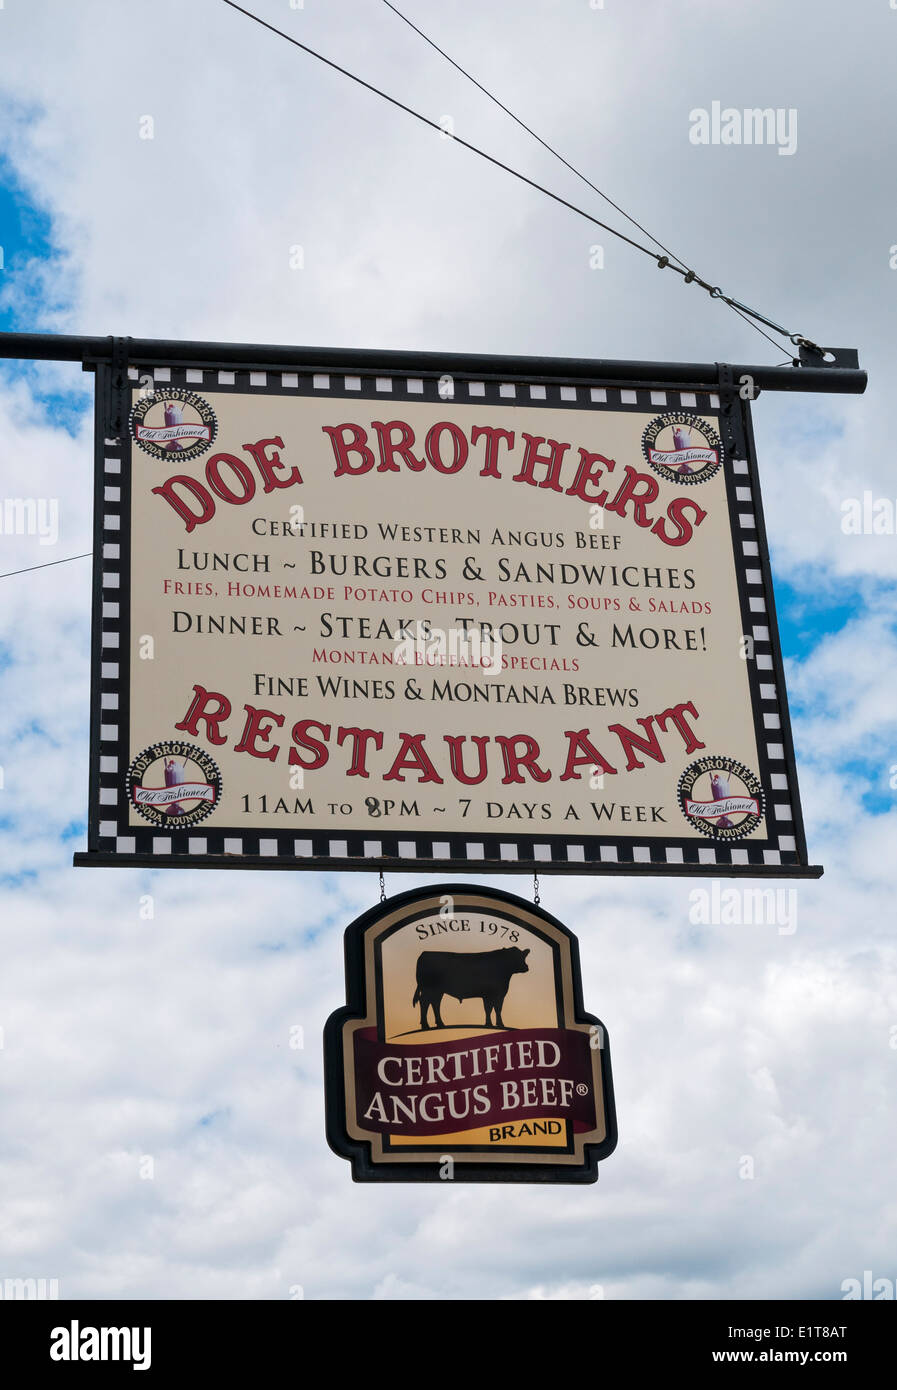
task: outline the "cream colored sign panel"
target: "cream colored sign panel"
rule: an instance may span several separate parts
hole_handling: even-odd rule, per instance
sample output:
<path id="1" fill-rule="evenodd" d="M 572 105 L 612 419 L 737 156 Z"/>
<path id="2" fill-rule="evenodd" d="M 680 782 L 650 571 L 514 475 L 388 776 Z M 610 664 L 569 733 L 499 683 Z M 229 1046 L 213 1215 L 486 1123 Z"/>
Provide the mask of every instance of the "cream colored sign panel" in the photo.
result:
<path id="1" fill-rule="evenodd" d="M 280 849 L 318 833 L 354 844 L 425 836 L 543 840 L 744 843 L 769 834 L 751 687 L 751 647 L 740 605 L 726 469 L 715 412 L 592 404 L 584 387 L 541 404 L 524 385 L 479 404 L 466 389 L 447 399 L 415 399 L 406 389 L 365 394 L 215 389 L 217 373 L 205 372 L 205 383 L 134 388 L 131 397 L 131 550 L 127 817 L 131 828 L 272 836 Z"/>

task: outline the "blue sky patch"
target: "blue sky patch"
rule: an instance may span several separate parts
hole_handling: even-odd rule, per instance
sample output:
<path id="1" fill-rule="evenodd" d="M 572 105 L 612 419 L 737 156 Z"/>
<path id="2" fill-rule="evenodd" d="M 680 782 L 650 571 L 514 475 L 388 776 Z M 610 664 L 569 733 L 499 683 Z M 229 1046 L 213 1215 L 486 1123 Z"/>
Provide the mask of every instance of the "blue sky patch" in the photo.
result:
<path id="1" fill-rule="evenodd" d="M 851 620 L 863 614 L 866 609 L 866 586 L 850 580 L 829 579 L 821 585 L 816 571 L 785 581 L 780 579 L 775 582 L 774 589 L 782 649 L 784 656 L 799 660 L 807 659 L 808 651 L 826 637 L 838 632 Z"/>
<path id="2" fill-rule="evenodd" d="M 69 306 L 70 296 L 63 297 L 61 285 L 71 285 L 71 272 L 55 273 L 62 258 L 58 247 L 54 242 L 52 217 L 32 197 L 16 175 L 8 160 L 0 154 L 0 331 L 38 332 L 45 330 L 48 314 L 54 317 Z M 39 364 L 3 359 L 0 363 L 0 382 L 9 383 L 23 379 L 27 381 L 36 401 L 43 406 L 53 424 L 74 435 L 90 405 L 92 388 L 90 380 L 72 375 L 78 385 L 66 392 L 47 388 L 44 369 Z M 52 287 L 59 297 L 51 302 L 46 298 Z"/>

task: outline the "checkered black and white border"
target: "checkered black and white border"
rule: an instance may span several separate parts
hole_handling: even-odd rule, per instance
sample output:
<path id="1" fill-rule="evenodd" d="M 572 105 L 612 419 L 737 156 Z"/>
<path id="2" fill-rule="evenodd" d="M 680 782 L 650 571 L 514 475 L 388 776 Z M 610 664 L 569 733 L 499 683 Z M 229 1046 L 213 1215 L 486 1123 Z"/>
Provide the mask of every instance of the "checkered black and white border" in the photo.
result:
<path id="1" fill-rule="evenodd" d="M 729 845 L 670 835 L 640 844 L 634 837 L 602 836 L 449 835 L 355 830 L 341 834 L 247 833 L 239 828 L 197 827 L 199 834 L 129 826 L 125 779 L 129 763 L 128 730 L 129 633 L 128 608 L 130 442 L 125 431 L 113 438 L 101 419 L 98 430 L 98 465 L 102 474 L 102 498 L 95 524 L 100 563 L 94 611 L 93 804 L 90 819 L 90 855 L 118 860 L 151 857 L 161 863 L 278 866 L 421 870 L 474 867 L 486 871 L 670 872 L 787 873 L 807 864 L 780 656 L 777 649 L 758 483 L 746 442 L 740 458 L 724 458 L 745 637 L 754 643 L 747 661 L 760 763 L 757 770 L 766 793 L 766 837 Z M 720 392 L 656 389 L 652 386 L 479 379 L 458 376 L 350 374 L 327 371 L 217 369 L 209 366 L 128 367 L 129 387 L 141 379 L 191 388 L 199 393 L 258 393 L 295 396 L 438 401 L 659 412 L 678 409 L 720 420 Z M 99 381 L 108 368 L 98 368 L 97 405 L 108 398 Z M 733 395 L 732 408 L 747 411 L 748 406 Z"/>

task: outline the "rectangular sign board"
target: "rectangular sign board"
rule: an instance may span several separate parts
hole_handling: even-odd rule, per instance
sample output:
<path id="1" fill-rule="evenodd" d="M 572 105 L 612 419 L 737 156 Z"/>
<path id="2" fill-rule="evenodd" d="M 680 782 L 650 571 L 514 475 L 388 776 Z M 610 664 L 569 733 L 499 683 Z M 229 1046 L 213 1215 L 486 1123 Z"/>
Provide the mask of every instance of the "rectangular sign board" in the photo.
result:
<path id="1" fill-rule="evenodd" d="M 803 833 L 748 406 L 731 384 L 688 390 L 585 376 L 559 381 L 535 358 L 530 371 L 463 373 L 386 369 L 372 352 L 343 370 L 255 362 L 248 346 L 245 367 L 179 361 L 175 343 L 169 365 L 97 363 L 97 455 L 91 791 L 88 851 L 74 862 L 179 866 L 812 875 Z"/>

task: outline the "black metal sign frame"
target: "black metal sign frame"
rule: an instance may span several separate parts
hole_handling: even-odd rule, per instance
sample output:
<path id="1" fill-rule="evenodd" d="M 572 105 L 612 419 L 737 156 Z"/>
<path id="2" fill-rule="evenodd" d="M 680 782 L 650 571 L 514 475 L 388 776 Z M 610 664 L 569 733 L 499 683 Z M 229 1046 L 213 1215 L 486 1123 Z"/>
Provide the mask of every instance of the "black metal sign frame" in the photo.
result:
<path id="1" fill-rule="evenodd" d="M 683 369 L 684 381 L 650 375 L 656 363 L 626 377 L 578 362 L 575 375 L 541 359 L 477 359 L 446 358 L 441 372 L 434 354 L 401 355 L 403 367 L 386 375 L 382 353 L 345 353 L 346 369 L 336 368 L 340 356 L 330 349 L 324 372 L 311 351 L 304 366 L 285 356 L 279 363 L 266 360 L 267 349 L 233 346 L 226 361 L 189 359 L 189 345 L 173 344 L 165 366 L 154 355 L 141 361 L 123 340 L 115 340 L 115 351 L 96 361 L 96 449 L 89 815 L 87 852 L 73 856 L 77 866 L 306 869 L 514 873 L 520 872 L 676 876 L 819 877 L 823 869 L 808 863 L 749 406 L 739 385 L 748 369 L 720 367 L 703 386 L 694 381 L 697 368 Z M 611 835 L 448 834 L 433 826 L 419 832 L 377 832 L 368 825 L 333 831 L 248 832 L 240 826 L 203 825 L 196 833 L 130 826 L 125 781 L 129 760 L 130 439 L 127 425 L 131 390 L 141 378 L 202 393 L 214 401 L 217 392 L 424 402 L 442 400 L 440 380 L 449 374 L 458 400 L 472 399 L 504 410 L 525 395 L 527 408 L 586 409 L 661 413 L 665 409 L 692 411 L 714 422 L 721 439 L 743 632 L 753 644 L 747 666 L 766 815 L 767 838 L 733 843 L 674 836 L 638 841 Z"/>

